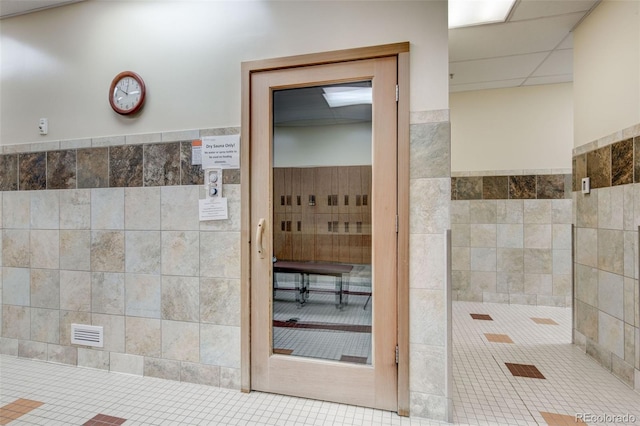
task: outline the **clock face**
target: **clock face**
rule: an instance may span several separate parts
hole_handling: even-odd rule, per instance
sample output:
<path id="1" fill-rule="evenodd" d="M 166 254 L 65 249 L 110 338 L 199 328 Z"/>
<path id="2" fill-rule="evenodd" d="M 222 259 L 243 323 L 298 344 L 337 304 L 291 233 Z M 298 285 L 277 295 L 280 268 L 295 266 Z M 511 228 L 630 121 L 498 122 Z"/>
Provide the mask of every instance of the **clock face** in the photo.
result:
<path id="1" fill-rule="evenodd" d="M 113 109 L 118 113 L 124 115 L 132 114 L 140 110 L 144 102 L 145 96 L 145 86 L 143 80 L 136 74 L 132 72 L 126 71 L 117 75 L 112 82 L 110 89 L 109 96 L 110 103 Z"/>

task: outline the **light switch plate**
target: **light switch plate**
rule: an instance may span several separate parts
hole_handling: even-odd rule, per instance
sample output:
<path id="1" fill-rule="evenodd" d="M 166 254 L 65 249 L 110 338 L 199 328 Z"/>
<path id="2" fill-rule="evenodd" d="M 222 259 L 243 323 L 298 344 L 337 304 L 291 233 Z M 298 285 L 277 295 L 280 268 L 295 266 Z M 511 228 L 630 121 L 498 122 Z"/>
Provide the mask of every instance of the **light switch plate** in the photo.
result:
<path id="1" fill-rule="evenodd" d="M 590 192 L 590 178 L 588 177 L 582 179 L 582 193 L 585 194 L 589 194 Z"/>

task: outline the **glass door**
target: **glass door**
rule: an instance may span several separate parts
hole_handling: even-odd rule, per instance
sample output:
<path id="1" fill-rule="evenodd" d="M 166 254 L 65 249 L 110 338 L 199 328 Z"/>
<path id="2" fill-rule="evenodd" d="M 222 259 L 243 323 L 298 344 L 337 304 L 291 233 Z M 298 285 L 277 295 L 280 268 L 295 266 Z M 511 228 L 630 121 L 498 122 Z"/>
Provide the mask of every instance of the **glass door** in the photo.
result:
<path id="1" fill-rule="evenodd" d="M 393 410 L 397 410 L 396 321 L 396 240 L 395 223 L 397 200 L 396 57 L 255 73 L 251 81 L 251 221 L 255 233 L 251 257 L 251 378 L 253 389 Z"/>

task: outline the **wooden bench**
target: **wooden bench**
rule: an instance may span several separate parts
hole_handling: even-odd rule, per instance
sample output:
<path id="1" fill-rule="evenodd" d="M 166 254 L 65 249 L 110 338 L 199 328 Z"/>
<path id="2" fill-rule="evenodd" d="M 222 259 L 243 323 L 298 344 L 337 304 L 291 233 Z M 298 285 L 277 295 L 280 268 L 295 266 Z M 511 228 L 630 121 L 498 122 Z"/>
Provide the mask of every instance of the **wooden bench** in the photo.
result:
<path id="1" fill-rule="evenodd" d="M 352 265 L 324 263 L 283 261 L 277 261 L 273 264 L 274 280 L 274 297 L 278 286 L 275 273 L 291 273 L 300 275 L 300 280 L 295 282 L 296 302 L 301 306 L 305 304 L 308 300 L 310 291 L 309 276 L 314 275 L 332 276 L 336 277 L 335 290 L 330 291 L 335 294 L 336 300 L 336 308 L 342 309 L 348 302 L 348 293 L 349 273 L 354 269 Z M 327 291 L 325 290 L 312 290 L 315 291 Z"/>

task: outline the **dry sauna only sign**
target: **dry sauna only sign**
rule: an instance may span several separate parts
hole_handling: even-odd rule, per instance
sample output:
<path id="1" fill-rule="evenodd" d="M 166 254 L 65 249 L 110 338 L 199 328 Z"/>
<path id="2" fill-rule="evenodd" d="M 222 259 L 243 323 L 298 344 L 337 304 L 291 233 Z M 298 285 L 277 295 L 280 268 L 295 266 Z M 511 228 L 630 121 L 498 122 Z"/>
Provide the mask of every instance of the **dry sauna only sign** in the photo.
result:
<path id="1" fill-rule="evenodd" d="M 227 169 L 239 169 L 240 147 L 240 135 L 225 135 L 223 136 L 212 136 L 202 137 L 202 169 L 214 168 Z"/>

